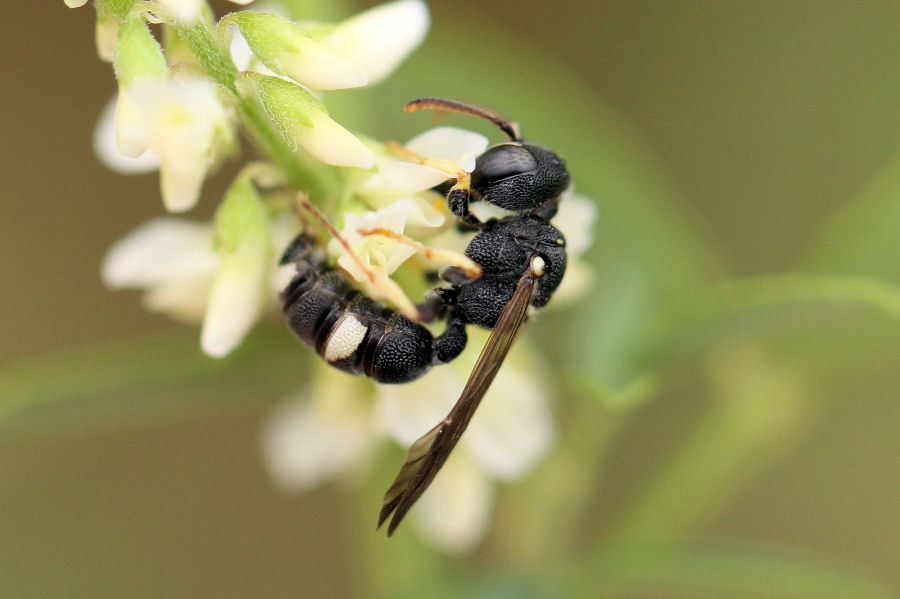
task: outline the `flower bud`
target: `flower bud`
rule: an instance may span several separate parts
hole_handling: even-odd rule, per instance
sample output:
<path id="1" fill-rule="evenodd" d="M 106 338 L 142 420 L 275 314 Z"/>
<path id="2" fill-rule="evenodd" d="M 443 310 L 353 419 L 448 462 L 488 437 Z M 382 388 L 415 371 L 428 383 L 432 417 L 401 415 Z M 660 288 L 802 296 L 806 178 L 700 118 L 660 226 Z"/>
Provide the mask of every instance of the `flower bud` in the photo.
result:
<path id="1" fill-rule="evenodd" d="M 264 306 L 271 260 L 271 229 L 265 206 L 249 178 L 241 177 L 232 184 L 216 214 L 215 231 L 220 264 L 213 283 L 201 333 L 201 346 L 204 352 L 213 357 L 222 357 L 234 349 L 240 342 L 260 315 Z"/>
<path id="2" fill-rule="evenodd" d="M 310 38 L 299 25 L 278 15 L 248 11 L 240 11 L 227 16 L 222 20 L 222 24 L 233 24 L 237 26 L 255 55 L 274 72 L 292 79 L 312 89 L 327 90 L 360 87 L 369 82 L 365 69 L 349 59 Z"/>
<path id="3" fill-rule="evenodd" d="M 206 4 L 205 0 L 156 0 L 154 1 L 176 21 L 183 24 L 189 24 L 199 19 Z"/>
<path id="4" fill-rule="evenodd" d="M 168 67 L 161 48 L 140 16 L 133 16 L 120 23 L 114 55 L 114 65 L 119 87 L 119 95 L 116 112 L 117 142 L 121 153 L 127 156 L 136 157 L 142 154 L 150 144 L 152 135 L 148 125 L 146 115 L 132 94 L 136 89 L 149 85 L 155 85 L 164 81 L 168 74 Z"/>
<path id="5" fill-rule="evenodd" d="M 380 5 L 362 12 L 339 24 L 328 36 L 321 40 L 322 44 L 334 50 L 362 67 L 368 75 L 369 84 L 377 83 L 389 75 L 422 42 L 429 27 L 429 16 L 427 7 L 422 0 L 399 0 Z"/>
<path id="6" fill-rule="evenodd" d="M 375 159 L 371 150 L 357 138 L 329 117 L 322 103 L 303 87 L 281 78 L 246 72 L 242 74 L 238 84 L 241 93 L 246 95 L 255 93 L 263 105 L 270 119 L 289 143 L 303 148 L 320 161 L 328 164 L 368 169 L 374 165 Z"/>

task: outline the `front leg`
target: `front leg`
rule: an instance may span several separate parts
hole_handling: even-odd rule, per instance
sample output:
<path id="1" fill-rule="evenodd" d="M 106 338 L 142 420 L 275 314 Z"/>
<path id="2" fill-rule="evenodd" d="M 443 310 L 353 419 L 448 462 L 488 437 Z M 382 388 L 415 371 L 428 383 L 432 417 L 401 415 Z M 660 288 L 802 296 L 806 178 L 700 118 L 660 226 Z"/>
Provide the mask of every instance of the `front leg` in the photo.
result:
<path id="1" fill-rule="evenodd" d="M 470 179 L 467 173 L 466 178 L 458 180 L 456 184 L 452 187 L 447 195 L 448 209 L 465 224 L 479 230 L 483 228 L 483 224 L 469 209 L 472 193 L 470 183 Z"/>

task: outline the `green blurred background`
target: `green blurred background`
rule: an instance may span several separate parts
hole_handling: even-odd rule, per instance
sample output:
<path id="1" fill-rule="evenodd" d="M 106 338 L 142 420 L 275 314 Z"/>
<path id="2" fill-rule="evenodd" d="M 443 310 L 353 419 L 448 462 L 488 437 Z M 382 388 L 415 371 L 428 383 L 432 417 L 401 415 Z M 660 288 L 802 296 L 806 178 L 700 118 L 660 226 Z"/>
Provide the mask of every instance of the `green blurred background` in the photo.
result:
<path id="1" fill-rule="evenodd" d="M 116 88 L 110 70 L 93 52 L 93 9 L 68 10 L 61 1 L 4 5 L 2 128 L 3 197 L 0 201 L 4 292 L 0 296 L 0 388 L 38 406 L 0 420 L 0 597 L 323 597 L 424 595 L 471 596 L 784 596 L 885 597 L 900 585 L 900 434 L 900 308 L 894 286 L 900 282 L 900 6 L 891 2 L 456 2 L 431 2 L 432 30 L 420 52 L 379 88 L 327 96 L 335 118 L 370 135 L 405 140 L 429 122 L 398 110 L 411 97 L 451 95 L 493 107 L 521 121 L 527 135 L 560 151 L 568 160 L 579 189 L 602 206 L 592 261 L 598 280 L 590 301 L 534 324 L 538 333 L 559 335 L 548 357 L 558 373 L 561 448 L 532 482 L 506 489 L 499 507 L 562 528 L 517 538 L 515 517 L 498 517 L 497 530 L 473 557 L 439 558 L 409 539 L 387 541 L 371 532 L 382 480 L 349 493 L 331 486 L 297 497 L 281 497 L 267 479 L 258 455 L 258 425 L 276 399 L 302 379 L 300 351 L 277 325 L 263 329 L 236 358 L 213 364 L 199 356 L 195 332 L 143 311 L 136 294 L 107 291 L 99 281 L 99 262 L 112 241 L 162 211 L 155 175 L 120 177 L 99 166 L 89 144 L 97 116 Z M 603 579 L 647 543 L 666 547 L 689 540 L 694 562 L 672 560 L 605 587 Z M 534 487 L 549 483 L 575 484 L 576 521 L 559 524 L 560 514 L 523 506 Z M 825 277 L 752 278 L 744 287 L 728 280 L 799 271 L 829 274 Z M 225 172 L 204 187 L 205 197 L 219 198 L 229 180 Z M 692 567 L 747 587 L 691 580 Z M 174 383 L 155 373 L 170 366 L 180 374 Z M 216 201 L 203 201 L 197 215 L 208 217 Z M 118 390 L 119 362 L 131 369 Z"/>

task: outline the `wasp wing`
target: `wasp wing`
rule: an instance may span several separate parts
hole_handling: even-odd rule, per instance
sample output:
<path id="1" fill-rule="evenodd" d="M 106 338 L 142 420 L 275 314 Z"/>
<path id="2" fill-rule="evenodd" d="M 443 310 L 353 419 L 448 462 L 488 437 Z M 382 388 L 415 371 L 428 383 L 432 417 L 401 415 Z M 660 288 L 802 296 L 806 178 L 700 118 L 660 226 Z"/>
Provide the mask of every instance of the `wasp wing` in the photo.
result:
<path id="1" fill-rule="evenodd" d="M 542 260 L 538 269 L 534 263 L 540 258 L 532 258 L 532 264 L 520 279 L 510 300 L 504 308 L 458 400 L 446 417 L 411 446 L 401 470 L 385 496 L 378 523 L 378 528 L 393 514 L 388 530 L 388 536 L 392 534 L 412 506 L 431 483 L 462 435 L 484 395 L 495 377 L 512 344 L 526 319 L 539 279 L 544 273 Z"/>

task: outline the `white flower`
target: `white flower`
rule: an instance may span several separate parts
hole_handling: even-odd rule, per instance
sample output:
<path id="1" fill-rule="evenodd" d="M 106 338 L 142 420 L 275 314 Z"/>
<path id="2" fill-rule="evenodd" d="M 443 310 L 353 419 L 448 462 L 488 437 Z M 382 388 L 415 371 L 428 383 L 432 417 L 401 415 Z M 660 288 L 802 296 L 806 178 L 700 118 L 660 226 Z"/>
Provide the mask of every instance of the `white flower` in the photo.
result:
<path id="1" fill-rule="evenodd" d="M 271 251 L 251 238 L 240 244 L 234 252 L 216 251 L 215 234 L 212 224 L 170 217 L 160 217 L 142 225 L 114 244 L 105 257 L 101 272 L 104 283 L 114 289 L 125 288 L 145 290 L 142 299 L 147 310 L 164 313 L 179 321 L 189 324 L 203 323 L 200 346 L 209 355 L 220 358 L 236 347 L 265 310 L 275 311 L 277 294 L 285 285 L 285 271 L 278 269 Z M 296 225 L 288 223 L 291 217 L 287 215 L 272 225 L 271 237 L 279 247 L 285 246 Z"/>
<path id="2" fill-rule="evenodd" d="M 362 67 L 368 76 L 368 83 L 373 84 L 381 81 L 397 68 L 408 55 L 420 45 L 426 34 L 429 26 L 429 16 L 427 7 L 422 0 L 398 0 L 393 2 L 383 4 L 362 12 L 338 25 L 331 34 L 322 40 L 322 44 L 336 51 Z"/>
<path id="3" fill-rule="evenodd" d="M 213 83 L 202 79 L 180 78 L 163 81 L 143 81 L 119 92 L 116 118 L 120 153 L 129 156 L 140 156 L 149 148 L 160 160 L 161 191 L 164 204 L 170 212 L 182 212 L 191 209 L 196 203 L 208 170 L 215 160 L 217 147 L 230 138 L 230 116 L 220 101 L 216 87 Z M 108 161 L 112 166 L 122 168 L 118 161 Z M 100 155 L 108 160 L 109 153 Z"/>
<path id="4" fill-rule="evenodd" d="M 190 23 L 199 19 L 203 8 L 206 4 L 205 0 L 155 0 L 156 4 L 162 8 L 177 21 L 186 23 Z"/>
<path id="5" fill-rule="evenodd" d="M 348 183 L 348 193 L 357 200 L 357 204 L 376 208 L 367 212 L 345 212 L 342 235 L 353 254 L 348 253 L 347 248 L 336 239 L 331 240 L 328 247 L 330 255 L 337 257 L 338 265 L 359 282 L 370 297 L 388 300 L 407 316 L 416 317 L 415 305 L 389 277 L 408 259 L 420 251 L 394 237 L 378 234 L 366 234 L 378 230 L 402 235 L 425 241 L 440 233 L 448 212 L 444 198 L 430 189 L 450 177 L 446 172 L 381 153 L 377 157 L 375 172 L 360 175 Z M 406 145 L 406 149 L 424 157 L 441 159 L 461 169 L 472 169 L 476 157 L 487 147 L 487 139 L 479 134 L 448 127 L 439 127 L 417 136 Z M 439 252 L 442 260 L 439 265 L 453 264 L 470 268 L 475 266 L 454 247 L 455 252 Z M 457 233 L 448 231 L 446 235 L 462 237 Z"/>
<path id="6" fill-rule="evenodd" d="M 390 158 L 383 155 L 376 172 L 363 179 L 359 186 L 358 193 L 376 197 L 409 195 L 428 190 L 451 177 L 446 172 L 400 158 Z M 440 159 L 453 163 L 462 170 L 471 171 L 474 167 L 476 158 L 487 148 L 488 140 L 482 135 L 465 130 L 451 127 L 438 127 L 426 131 L 413 138 L 404 146 L 407 150 L 426 158 Z"/>
<path id="7" fill-rule="evenodd" d="M 349 183 L 352 193 L 361 204 L 376 209 L 383 209 L 400 199 L 414 201 L 415 207 L 410 207 L 406 224 L 413 229 L 414 237 L 425 237 L 437 233 L 436 228 L 444 225 L 448 212 L 444 198 L 430 189 L 450 178 L 445 172 L 384 153 L 376 155 L 376 167 L 373 172 L 361 176 Z M 426 131 L 411 140 L 404 146 L 410 151 L 427 158 L 435 158 L 451 162 L 466 171 L 474 168 L 475 158 L 487 148 L 488 140 L 479 134 L 451 127 L 439 127 Z"/>
<path id="8" fill-rule="evenodd" d="M 374 157 L 371 151 L 357 138 L 338 123 L 329 117 L 326 113 L 315 111 L 310 114 L 310 125 L 298 126 L 292 129 L 293 139 L 317 159 L 327 164 L 366 169 L 371 168 L 374 163 Z"/>
<path id="9" fill-rule="evenodd" d="M 129 156 L 121 153 L 116 137 L 116 110 L 118 97 L 114 96 L 107 104 L 101 113 L 94 131 L 93 140 L 94 151 L 102 163 L 108 168 L 119 174 L 141 174 L 158 170 L 160 166 L 160 160 L 159 155 L 151 149 L 147 148 L 144 152 L 135 156 Z"/>
<path id="10" fill-rule="evenodd" d="M 267 114 L 284 139 L 295 147 L 300 146 L 319 160 L 327 164 L 367 169 L 373 166 L 375 158 L 371 150 L 362 142 L 330 117 L 321 102 L 302 86 L 283 78 L 262 75 L 258 73 L 244 72 L 236 84 L 243 95 L 255 95 L 261 102 Z"/>
<path id="11" fill-rule="evenodd" d="M 314 365 L 312 390 L 296 394 L 275 410 L 262 430 L 263 460 L 280 489 L 297 492 L 332 479 L 359 478 L 377 445 L 388 436 L 405 448 L 444 417 L 460 394 L 488 333 L 472 331 L 469 350 L 451 364 L 436 367 L 421 380 L 401 385 L 380 385 L 375 388 L 374 404 L 367 390 L 372 388 L 366 379 L 345 375 L 319 361 Z M 453 454 L 409 515 L 416 531 L 428 542 L 446 552 L 461 553 L 475 548 L 487 531 L 495 495 L 495 480 L 509 481 L 525 477 L 554 441 L 554 426 L 544 399 L 544 389 L 522 342 L 515 346 Z"/>
<path id="12" fill-rule="evenodd" d="M 545 391 L 521 340 L 514 347 L 484 398 L 471 423 L 447 463 L 455 462 L 443 483 L 449 488 L 454 477 L 465 491 L 450 491 L 449 496 L 442 496 L 438 481 L 444 474 L 443 469 L 418 503 L 426 506 L 420 510 L 413 509 L 410 514 L 417 522 L 421 534 L 431 535 L 430 541 L 446 550 L 458 552 L 471 549 L 482 539 L 493 501 L 493 492 L 484 492 L 482 479 L 516 480 L 525 476 L 548 450 L 555 437 L 552 419 L 544 399 Z M 442 419 L 456 402 L 489 332 L 469 327 L 469 349 L 454 362 L 434 369 L 421 379 L 404 385 L 380 386 L 377 391 L 382 418 L 392 437 L 404 446 L 408 446 Z M 454 500 L 460 501 L 452 510 L 447 504 Z M 451 524 L 447 519 L 455 516 L 457 520 Z"/>
<path id="13" fill-rule="evenodd" d="M 351 378 L 337 370 L 320 363 L 315 371 L 311 384 L 287 398 L 272 411 L 263 426 L 261 433 L 261 447 L 265 465 L 278 488 L 285 492 L 302 492 L 332 478 L 357 475 L 362 472 L 374 453 L 380 437 L 370 408 L 371 402 L 365 380 Z"/>
<path id="14" fill-rule="evenodd" d="M 580 258 L 590 247 L 593 241 L 594 227 L 597 216 L 597 206 L 594 201 L 573 191 L 571 187 L 564 192 L 559 205 L 559 211 L 552 221 L 553 225 L 565 234 L 568 262 L 565 275 L 548 308 L 553 309 L 566 306 L 583 295 L 590 287 L 592 276 L 590 268 Z"/>
<path id="15" fill-rule="evenodd" d="M 113 245 L 105 257 L 101 272 L 104 283 L 113 289 L 125 288 L 144 289 L 143 302 L 148 310 L 166 313 L 180 321 L 192 323 L 200 322 L 205 312 L 213 279 L 219 264 L 219 258 L 213 247 L 213 227 L 209 224 L 167 217 L 162 217 L 147 222 Z"/>
<path id="16" fill-rule="evenodd" d="M 289 78 L 313 90 L 329 90 L 359 87 L 384 80 L 420 44 L 428 30 L 429 19 L 426 5 L 420 0 L 400 0 L 369 9 L 333 27 L 325 26 L 319 23 L 294 23 L 278 14 L 245 11 L 228 15 L 222 25 L 235 25 L 240 33 L 232 40 L 232 55 L 240 70 L 252 69 L 265 74 L 273 73 Z M 248 49 L 263 63 L 263 67 L 253 64 L 247 55 Z"/>
<path id="17" fill-rule="evenodd" d="M 201 347 L 206 354 L 215 357 L 223 357 L 237 347 L 262 313 L 270 286 L 268 282 L 271 275 L 271 253 L 267 245 L 260 240 L 246 239 L 233 252 L 220 252 L 220 263 L 213 281 L 201 331 Z"/>
<path id="18" fill-rule="evenodd" d="M 382 209 L 359 214 L 349 212 L 345 213 L 345 226 L 341 233 L 343 238 L 349 245 L 357 257 L 361 259 L 364 266 L 374 266 L 390 276 L 406 260 L 417 252 L 409 246 L 401 244 L 394 240 L 378 235 L 366 235 L 361 232 L 379 229 L 399 233 L 403 233 L 409 213 L 416 209 L 415 203 L 410 200 L 400 199 Z M 342 244 L 333 238 L 328 245 L 329 254 L 338 255 L 338 265 L 360 283 L 367 281 L 367 275 L 346 251 Z"/>

